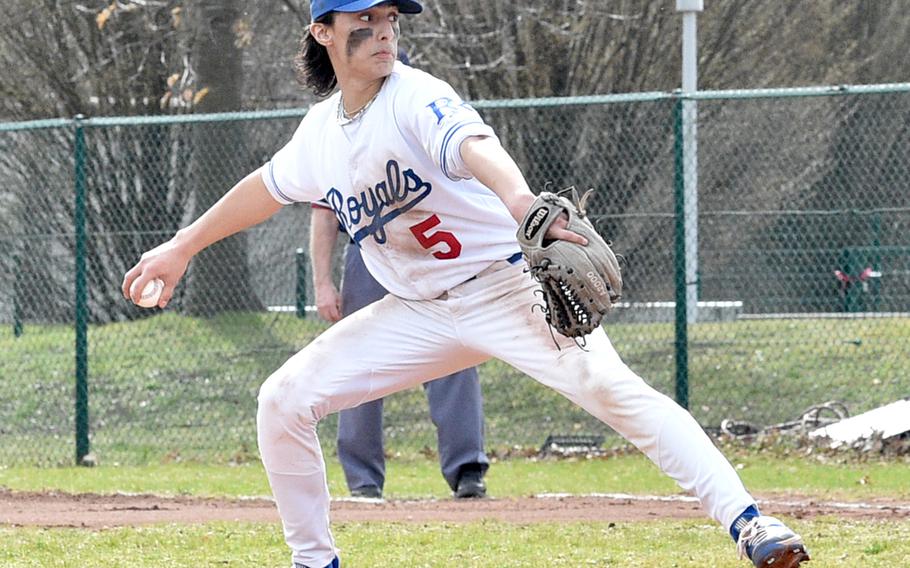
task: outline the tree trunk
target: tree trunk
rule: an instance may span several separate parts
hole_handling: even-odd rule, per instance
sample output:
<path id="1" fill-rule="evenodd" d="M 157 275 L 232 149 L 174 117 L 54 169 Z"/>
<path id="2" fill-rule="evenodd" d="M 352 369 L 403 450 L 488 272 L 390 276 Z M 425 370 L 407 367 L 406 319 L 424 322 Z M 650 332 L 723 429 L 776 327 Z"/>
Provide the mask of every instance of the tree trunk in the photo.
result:
<path id="1" fill-rule="evenodd" d="M 202 113 L 235 111 L 241 108 L 242 82 L 242 54 L 235 41 L 234 27 L 240 17 L 239 0 L 199 0 L 190 7 L 196 46 L 193 50 L 197 77 L 196 97 L 206 89 L 206 95 L 196 102 L 195 111 Z M 228 311 L 256 310 L 263 308 L 251 285 L 246 234 L 238 234 L 213 245 L 198 255 L 189 273 L 185 311 L 192 315 L 209 316 Z M 194 148 L 191 175 L 195 188 L 195 219 L 223 196 L 246 172 L 240 171 L 247 160 L 242 158 L 244 143 L 243 134 L 239 124 L 231 122 L 195 124 L 193 131 Z"/>

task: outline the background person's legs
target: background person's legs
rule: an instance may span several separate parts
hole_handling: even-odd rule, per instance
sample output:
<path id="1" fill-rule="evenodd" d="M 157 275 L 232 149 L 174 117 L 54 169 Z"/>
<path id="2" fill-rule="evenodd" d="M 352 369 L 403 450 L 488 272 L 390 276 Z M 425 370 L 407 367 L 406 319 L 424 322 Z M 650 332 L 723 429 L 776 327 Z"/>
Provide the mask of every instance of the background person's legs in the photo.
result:
<path id="1" fill-rule="evenodd" d="M 472 367 L 425 384 L 431 419 L 437 430 L 438 451 L 442 474 L 450 488 L 457 493 L 462 475 L 473 475 L 470 488 L 465 484 L 463 497 L 482 497 L 486 490 L 481 481 L 490 463 L 484 451 L 484 435 L 482 398 L 477 370 Z M 338 456 L 345 474 L 346 481 L 352 495 L 362 497 L 381 497 L 385 479 L 385 466 L 383 426 L 383 398 L 340 412 L 338 426 Z"/>
<path id="2" fill-rule="evenodd" d="M 475 366 L 456 373 L 424 384 L 429 404 L 431 418 L 437 429 L 437 436 L 440 464 L 443 476 L 453 491 L 458 491 L 460 477 L 468 472 L 475 472 L 480 479 L 489 467 L 489 461 L 484 450 L 484 424 L 482 396 L 478 373 Z M 455 496 L 480 497 L 486 490 L 479 487 L 466 494 Z"/>
<path id="3" fill-rule="evenodd" d="M 385 470 L 383 423 L 383 399 L 379 399 L 339 412 L 337 440 L 337 453 L 344 472 L 347 485 L 353 496 L 368 497 L 381 497 L 384 486 Z"/>
<path id="4" fill-rule="evenodd" d="M 481 477 L 490 465 L 484 450 L 482 398 L 477 370 L 470 368 L 425 384 L 431 418 L 437 429 L 438 449 L 442 474 L 449 486 L 456 492 L 461 473 L 465 470 L 475 470 Z M 381 399 L 339 412 L 337 450 L 350 492 L 356 496 L 379 497 L 384 487 L 385 473 L 382 403 Z M 350 243 L 345 250 L 345 267 L 342 285 L 342 314 L 346 316 L 384 297 L 388 293 L 372 276 L 364 264 L 359 249 Z M 476 488 L 468 496 L 481 496 Z M 376 488 L 377 493 L 372 493 L 371 488 Z"/>

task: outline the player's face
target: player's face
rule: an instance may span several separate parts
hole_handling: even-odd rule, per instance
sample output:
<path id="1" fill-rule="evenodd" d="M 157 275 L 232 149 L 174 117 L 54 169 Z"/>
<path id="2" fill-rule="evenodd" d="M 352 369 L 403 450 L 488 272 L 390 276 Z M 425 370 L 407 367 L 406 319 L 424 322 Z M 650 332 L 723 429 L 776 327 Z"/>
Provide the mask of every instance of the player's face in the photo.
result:
<path id="1" fill-rule="evenodd" d="M 387 76 L 391 73 L 393 65 L 397 57 L 400 30 L 398 7 L 392 4 L 381 4 L 363 12 L 351 13 L 336 13 L 332 31 L 333 38 L 332 45 L 327 47 L 334 52 L 333 62 L 336 66 L 336 74 L 343 70 L 337 66 L 343 67 L 346 73 L 366 79 L 375 79 Z"/>

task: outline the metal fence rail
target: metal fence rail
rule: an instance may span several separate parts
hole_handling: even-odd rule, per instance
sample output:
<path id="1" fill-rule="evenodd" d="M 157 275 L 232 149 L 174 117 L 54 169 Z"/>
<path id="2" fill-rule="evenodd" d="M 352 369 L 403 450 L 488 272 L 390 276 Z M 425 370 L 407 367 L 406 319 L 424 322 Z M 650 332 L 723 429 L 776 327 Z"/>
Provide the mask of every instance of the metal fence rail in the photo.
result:
<path id="1" fill-rule="evenodd" d="M 626 361 L 659 389 L 682 400 L 704 426 L 715 426 L 726 417 L 765 425 L 793 419 L 810 406 L 836 398 L 856 413 L 910 394 L 910 84 L 779 90 L 665 93 L 474 102 L 534 185 L 582 185 L 598 189 L 590 208 L 600 229 L 627 259 L 624 303 L 607 319 L 608 332 Z M 313 295 L 306 274 L 308 208 L 292 205 L 264 224 L 200 254 L 166 312 L 138 310 L 118 295 L 122 274 L 140 255 L 195 217 L 243 175 L 266 161 L 290 136 L 306 109 L 285 111 L 207 115 L 57 119 L 0 125 L 0 464 L 64 464 L 90 453 L 97 461 L 124 463 L 187 459 L 220 461 L 255 459 L 255 396 L 262 379 L 326 327 L 301 309 Z M 556 395 L 499 362 L 489 362 L 481 370 L 489 447 L 539 446 L 549 434 L 610 434 L 608 429 Z M 392 452 L 436 447 L 422 391 L 390 396 L 385 405 L 387 442 Z M 685 100 L 697 107 L 698 142 L 696 154 L 684 152 Z M 333 448 L 334 418 L 321 425 L 323 445 Z M 697 209 L 682 188 L 697 173 Z"/>

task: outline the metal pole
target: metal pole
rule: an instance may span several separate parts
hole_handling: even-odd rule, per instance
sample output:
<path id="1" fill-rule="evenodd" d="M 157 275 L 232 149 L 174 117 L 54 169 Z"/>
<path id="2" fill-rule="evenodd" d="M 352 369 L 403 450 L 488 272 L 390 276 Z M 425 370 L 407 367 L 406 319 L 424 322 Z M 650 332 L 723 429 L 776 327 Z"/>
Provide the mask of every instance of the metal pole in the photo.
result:
<path id="1" fill-rule="evenodd" d="M 22 336 L 23 332 L 22 316 L 21 311 L 20 295 L 23 287 L 21 282 L 22 278 L 21 271 L 21 257 L 17 252 L 13 259 L 15 275 L 14 273 L 13 302 L 13 331 L 14 337 L 18 338 Z"/>
<path id="2" fill-rule="evenodd" d="M 675 9 L 682 14 L 682 82 L 683 104 L 682 112 L 683 166 L 682 171 L 685 195 L 685 229 L 686 251 L 685 258 L 687 313 L 686 321 L 691 324 L 697 322 L 698 296 L 698 225 L 697 134 L 697 102 L 693 100 L 686 100 L 685 95 L 697 92 L 697 14 L 703 10 L 703 0 L 677 0 Z"/>
<path id="3" fill-rule="evenodd" d="M 685 207 L 686 197 L 683 172 L 684 143 L 683 130 L 684 99 L 679 99 L 674 106 L 674 163 L 675 167 L 674 180 L 675 223 L 674 228 L 674 251 L 675 325 L 675 396 L 676 402 L 684 408 L 688 409 L 689 399 L 688 368 L 688 343 L 686 266 Z"/>
<path id="4" fill-rule="evenodd" d="M 296 249 L 296 314 L 298 318 L 306 318 L 306 296 L 307 274 L 307 258 L 303 248 Z"/>
<path id="5" fill-rule="evenodd" d="M 74 174 L 75 196 L 74 212 L 75 246 L 75 422 L 76 464 L 83 465 L 85 456 L 90 453 L 89 432 L 88 385 L 88 308 L 86 266 L 86 195 L 85 140 L 82 114 L 75 117 L 74 150 Z"/>

